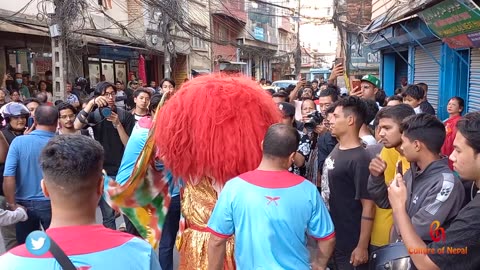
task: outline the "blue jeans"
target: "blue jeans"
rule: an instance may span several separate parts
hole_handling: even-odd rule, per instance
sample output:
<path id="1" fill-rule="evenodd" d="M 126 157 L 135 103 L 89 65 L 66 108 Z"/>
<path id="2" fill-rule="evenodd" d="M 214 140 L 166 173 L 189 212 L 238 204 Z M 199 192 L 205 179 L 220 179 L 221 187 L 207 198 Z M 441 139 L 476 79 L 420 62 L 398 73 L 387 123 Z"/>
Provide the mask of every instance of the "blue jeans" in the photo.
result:
<path id="1" fill-rule="evenodd" d="M 103 221 L 103 225 L 108 228 L 115 230 L 116 230 L 115 216 L 115 212 L 114 211 L 105 200 L 102 196 L 98 204 L 100 208 L 102 215 Z"/>
<path id="2" fill-rule="evenodd" d="M 171 198 L 171 202 L 166 216 L 161 238 L 159 246 L 159 259 L 162 270 L 173 270 L 173 249 L 175 242 L 177 233 L 179 228 L 180 212 L 181 212 L 180 205 L 180 195 Z"/>
<path id="3" fill-rule="evenodd" d="M 27 201 L 17 200 L 17 203 L 25 207 L 27 210 L 28 219 L 26 221 L 17 223 L 16 226 L 16 238 L 19 245 L 24 244 L 27 237 L 30 233 L 36 230 L 40 230 L 40 224 L 44 230 L 48 229 L 50 225 L 51 219 L 51 205 L 50 200 L 40 201 L 35 201 L 29 200 Z"/>

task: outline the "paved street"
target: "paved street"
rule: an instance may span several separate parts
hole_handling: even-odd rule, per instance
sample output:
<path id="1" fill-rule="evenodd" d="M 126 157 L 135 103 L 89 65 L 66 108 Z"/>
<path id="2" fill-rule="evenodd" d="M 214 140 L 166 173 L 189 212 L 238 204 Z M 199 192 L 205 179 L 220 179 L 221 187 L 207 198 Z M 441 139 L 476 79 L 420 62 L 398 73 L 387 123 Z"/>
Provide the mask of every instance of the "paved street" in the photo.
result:
<path id="1" fill-rule="evenodd" d="M 174 269 L 178 269 L 178 253 L 175 248 L 174 251 Z M 2 254 L 5 252 L 3 240 L 3 238 L 4 237 L 0 237 L 0 254 Z M 96 219 L 99 224 L 102 222 L 101 212 L 99 208 L 97 208 L 97 219 Z M 123 223 L 123 218 L 121 217 L 116 220 L 117 228 Z M 155 251 L 158 253 L 158 250 Z M 1 233 L 0 235 L 1 236 Z"/>

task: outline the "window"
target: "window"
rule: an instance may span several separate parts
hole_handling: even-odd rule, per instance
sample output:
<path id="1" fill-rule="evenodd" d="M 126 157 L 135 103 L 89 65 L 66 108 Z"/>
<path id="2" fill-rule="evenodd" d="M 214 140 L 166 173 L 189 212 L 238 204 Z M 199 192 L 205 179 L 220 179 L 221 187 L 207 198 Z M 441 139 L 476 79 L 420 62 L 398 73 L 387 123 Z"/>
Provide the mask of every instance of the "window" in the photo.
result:
<path id="1" fill-rule="evenodd" d="M 308 57 L 309 56 L 303 56 L 302 59 L 302 64 L 309 64 Z"/>
<path id="2" fill-rule="evenodd" d="M 206 27 L 205 27 L 198 25 L 192 25 L 193 31 L 194 29 L 194 34 L 198 34 L 196 35 L 192 35 L 192 48 L 197 49 L 202 49 L 202 50 L 207 48 L 205 41 L 198 37 L 199 36 L 207 32 Z"/>
<path id="3" fill-rule="evenodd" d="M 192 38 L 192 47 L 195 49 L 206 49 L 206 45 L 204 40 L 203 40 L 198 37 L 194 36 Z"/>
<path id="4" fill-rule="evenodd" d="M 228 35 L 228 30 L 226 26 L 222 24 L 219 24 L 219 28 L 218 37 L 220 41 L 227 41 L 229 40 Z"/>

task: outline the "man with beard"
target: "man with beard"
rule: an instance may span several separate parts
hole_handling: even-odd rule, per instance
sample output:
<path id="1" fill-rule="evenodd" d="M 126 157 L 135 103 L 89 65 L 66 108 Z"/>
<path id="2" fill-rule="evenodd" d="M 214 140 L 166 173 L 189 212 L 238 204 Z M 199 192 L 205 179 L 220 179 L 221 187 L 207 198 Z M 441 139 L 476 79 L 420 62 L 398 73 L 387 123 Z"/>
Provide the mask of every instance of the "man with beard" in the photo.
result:
<path id="1" fill-rule="evenodd" d="M 72 105 L 68 103 L 62 103 L 57 106 L 57 108 L 59 112 L 59 128 L 56 133 L 60 135 L 65 134 L 79 134 L 83 135 L 90 136 L 90 135 L 87 129 L 76 130 L 74 126 L 74 122 L 76 117 L 77 112 L 73 106 L 74 105 Z"/>

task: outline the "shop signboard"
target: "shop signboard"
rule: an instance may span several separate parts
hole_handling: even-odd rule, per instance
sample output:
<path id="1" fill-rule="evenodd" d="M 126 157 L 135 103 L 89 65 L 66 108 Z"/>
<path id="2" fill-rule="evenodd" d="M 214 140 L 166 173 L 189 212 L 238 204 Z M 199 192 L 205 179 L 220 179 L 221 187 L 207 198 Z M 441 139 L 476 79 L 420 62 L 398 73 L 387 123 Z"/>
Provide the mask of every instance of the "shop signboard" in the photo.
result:
<path id="1" fill-rule="evenodd" d="M 456 0 L 446 0 L 426 10 L 419 13 L 420 16 L 425 22 L 431 30 L 452 48 L 457 48 L 480 47 L 480 9 L 473 1 L 467 0 L 462 3 Z"/>

